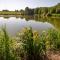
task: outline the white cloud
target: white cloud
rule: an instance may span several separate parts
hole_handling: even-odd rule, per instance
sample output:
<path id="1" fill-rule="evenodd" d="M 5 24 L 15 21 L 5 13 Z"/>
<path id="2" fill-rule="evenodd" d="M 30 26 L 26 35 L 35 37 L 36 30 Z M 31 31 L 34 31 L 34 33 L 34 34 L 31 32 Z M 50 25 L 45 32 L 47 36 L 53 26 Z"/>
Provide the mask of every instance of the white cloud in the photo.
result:
<path id="1" fill-rule="evenodd" d="M 27 6 L 33 8 L 34 6 L 34 8 L 38 6 L 50 6 L 60 2 L 60 0 L 0 0 L 0 10 L 5 9 L 13 10 L 18 9 L 23 9 Z"/>

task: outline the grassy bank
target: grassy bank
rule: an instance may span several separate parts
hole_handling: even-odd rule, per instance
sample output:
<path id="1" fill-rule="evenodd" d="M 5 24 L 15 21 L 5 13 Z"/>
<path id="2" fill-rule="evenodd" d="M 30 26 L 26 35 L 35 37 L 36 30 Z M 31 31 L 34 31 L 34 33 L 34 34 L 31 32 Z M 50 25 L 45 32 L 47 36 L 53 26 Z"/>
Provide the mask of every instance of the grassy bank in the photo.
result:
<path id="1" fill-rule="evenodd" d="M 17 11 L 0 11 L 0 15 L 20 15 L 20 12 L 19 11 L 15 12 Z"/>
<path id="2" fill-rule="evenodd" d="M 60 32 L 59 32 L 55 30 L 51 29 L 47 31 L 43 31 L 40 35 L 37 31 L 32 31 L 32 28 L 24 28 L 17 36 L 13 38 L 9 37 L 7 31 L 6 33 L 6 29 L 3 28 L 0 32 L 0 48 L 1 46 L 0 51 L 0 60 L 49 60 L 50 58 L 51 52 L 53 52 L 53 53 L 58 51 L 59 53 L 60 47 Z"/>

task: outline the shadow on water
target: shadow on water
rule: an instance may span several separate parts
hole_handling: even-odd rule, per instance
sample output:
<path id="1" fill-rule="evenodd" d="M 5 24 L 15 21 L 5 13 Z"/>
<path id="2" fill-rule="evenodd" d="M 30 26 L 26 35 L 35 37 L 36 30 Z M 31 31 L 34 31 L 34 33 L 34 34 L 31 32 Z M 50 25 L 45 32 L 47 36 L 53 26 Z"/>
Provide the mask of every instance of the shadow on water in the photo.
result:
<path id="1" fill-rule="evenodd" d="M 37 16 L 26 16 L 22 17 L 26 19 L 25 20 L 29 21 L 30 20 L 34 20 L 40 22 L 47 22 L 53 25 L 56 29 L 60 30 L 60 18 L 58 17 L 42 17 L 42 19 L 39 15 Z"/>
<path id="2" fill-rule="evenodd" d="M 27 21 L 32 20 L 34 20 L 40 22 L 47 22 L 53 25 L 56 29 L 60 30 L 60 18 L 58 17 L 54 18 L 56 17 L 42 17 L 42 19 L 39 15 L 37 16 L 26 16 L 24 17 Z"/>

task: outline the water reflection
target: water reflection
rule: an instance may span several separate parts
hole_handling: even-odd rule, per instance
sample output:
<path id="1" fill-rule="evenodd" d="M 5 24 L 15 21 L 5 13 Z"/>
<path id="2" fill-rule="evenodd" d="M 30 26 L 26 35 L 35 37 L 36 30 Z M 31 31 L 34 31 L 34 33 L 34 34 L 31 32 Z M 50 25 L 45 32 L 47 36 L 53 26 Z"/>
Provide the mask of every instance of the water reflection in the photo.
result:
<path id="1" fill-rule="evenodd" d="M 0 19 L 0 27 L 5 26 L 6 23 L 6 28 L 9 34 L 13 36 L 15 36 L 19 31 L 23 29 L 23 27 L 32 27 L 34 31 L 35 30 L 36 30 L 40 32 L 41 31 L 46 30 L 50 28 L 55 28 L 59 30 L 60 30 L 60 18 L 41 18 L 38 16 L 16 16 L 18 17 L 14 16 L 6 16 L 9 17 L 8 19 L 1 16 Z"/>

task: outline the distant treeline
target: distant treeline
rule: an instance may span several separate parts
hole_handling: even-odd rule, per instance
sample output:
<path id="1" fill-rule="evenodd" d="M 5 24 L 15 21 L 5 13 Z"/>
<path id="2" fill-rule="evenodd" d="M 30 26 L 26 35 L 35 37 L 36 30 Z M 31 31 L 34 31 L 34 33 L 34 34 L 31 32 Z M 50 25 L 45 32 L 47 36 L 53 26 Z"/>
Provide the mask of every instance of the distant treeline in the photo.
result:
<path id="1" fill-rule="evenodd" d="M 60 3 L 57 4 L 57 5 L 50 7 L 39 7 L 32 9 L 28 7 L 25 8 L 25 10 L 21 9 L 22 10 L 17 10 L 13 11 L 5 10 L 0 11 L 0 15 L 34 15 L 47 16 L 60 16 Z"/>
<path id="2" fill-rule="evenodd" d="M 45 16 L 49 16 L 57 14 L 60 14 L 60 3 L 58 3 L 58 4 L 52 7 L 38 7 L 34 9 L 30 9 L 29 7 L 26 7 L 25 10 L 20 10 L 20 12 L 23 16 L 24 14 L 27 15 L 38 15 Z"/>
<path id="3" fill-rule="evenodd" d="M 20 15 L 20 11 L 17 10 L 13 11 L 5 10 L 1 10 L 3 11 L 0 11 L 0 15 Z"/>

